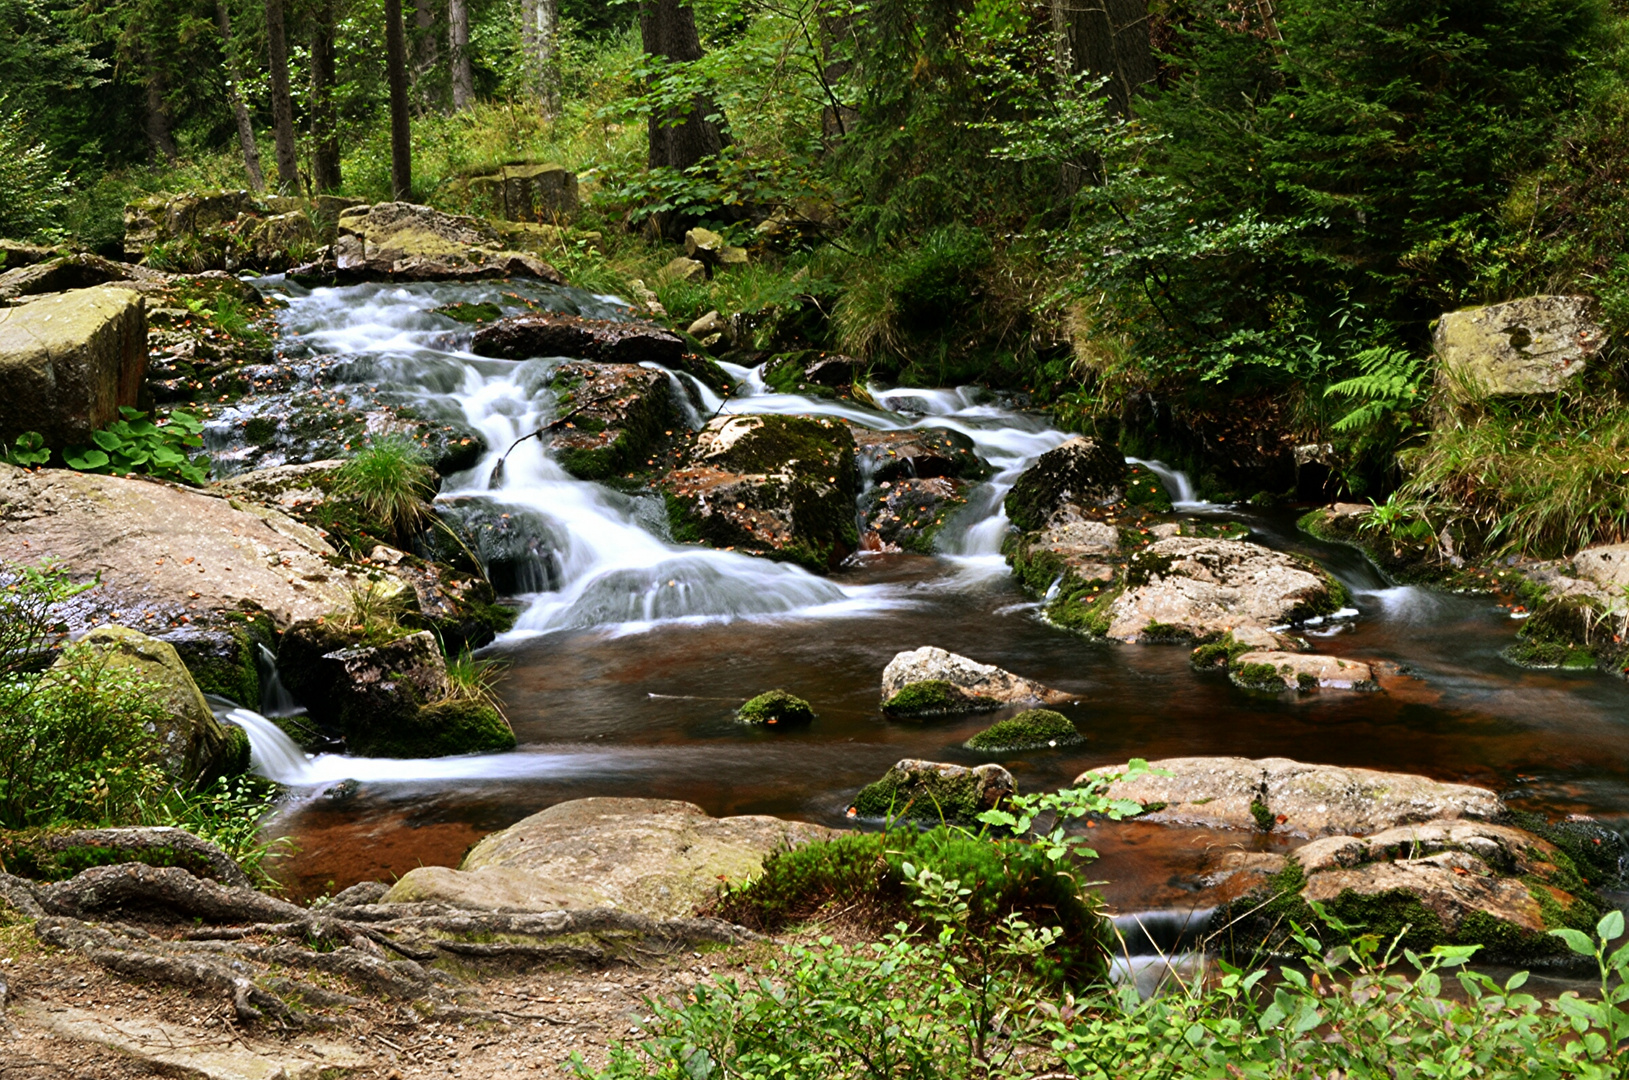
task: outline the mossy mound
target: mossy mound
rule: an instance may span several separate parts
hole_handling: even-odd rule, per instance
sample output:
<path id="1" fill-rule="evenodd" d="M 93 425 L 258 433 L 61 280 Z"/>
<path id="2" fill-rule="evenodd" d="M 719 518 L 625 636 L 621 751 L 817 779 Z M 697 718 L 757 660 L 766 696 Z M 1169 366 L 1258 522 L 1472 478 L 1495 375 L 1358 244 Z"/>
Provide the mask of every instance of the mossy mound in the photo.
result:
<path id="1" fill-rule="evenodd" d="M 744 703 L 737 711 L 737 718 L 744 723 L 761 726 L 769 725 L 785 727 L 809 724 L 817 717 L 809 703 L 782 689 L 777 689 L 757 696 Z"/>
<path id="2" fill-rule="evenodd" d="M 1282 693 L 1286 688 L 1283 675 L 1277 667 L 1268 663 L 1248 663 L 1232 667 L 1229 672 L 1230 680 L 1237 686 L 1244 689 L 1266 693 Z"/>
<path id="3" fill-rule="evenodd" d="M 982 695 L 972 694 L 949 682 L 937 680 L 908 683 L 882 704 L 882 710 L 887 716 L 899 718 L 916 718 L 995 711 L 1003 707 L 1003 703 Z"/>
<path id="4" fill-rule="evenodd" d="M 476 303 L 458 302 L 433 308 L 433 313 L 442 315 L 460 322 L 469 324 L 495 321 L 503 316 L 502 310 L 494 303 Z"/>
<path id="5" fill-rule="evenodd" d="M 1193 650 L 1190 660 L 1191 666 L 1198 671 L 1227 670 L 1236 658 L 1253 650 L 1256 647 L 1237 641 L 1231 631 L 1213 641 L 1201 644 Z"/>
<path id="6" fill-rule="evenodd" d="M 997 723 L 974 735 L 964 745 L 969 749 L 990 752 L 1005 752 L 1057 748 L 1080 743 L 1084 741 L 1072 721 L 1054 710 L 1032 709 Z"/>
<path id="7" fill-rule="evenodd" d="M 1586 597 L 1570 595 L 1543 599 L 1519 632 L 1518 640 L 1500 654 L 1506 661 L 1518 667 L 1549 670 L 1595 670 L 1629 673 L 1629 646 L 1613 641 L 1610 626 L 1613 618 L 1595 601 Z"/>
<path id="8" fill-rule="evenodd" d="M 930 824 L 954 824 L 977 825 L 979 815 L 1002 804 L 1016 790 L 1011 775 L 998 765 L 982 765 L 974 768 L 908 759 L 897 763 L 878 781 L 863 788 L 856 797 L 852 810 L 857 817 L 878 820 L 910 820 Z"/>
<path id="9" fill-rule="evenodd" d="M 385 728 L 374 727 L 354 732 L 347 737 L 351 752 L 366 756 L 410 758 L 438 757 L 462 754 L 499 752 L 513 749 L 516 744 L 515 733 L 498 710 L 486 702 L 466 699 L 453 699 L 425 705 L 404 722 Z"/>

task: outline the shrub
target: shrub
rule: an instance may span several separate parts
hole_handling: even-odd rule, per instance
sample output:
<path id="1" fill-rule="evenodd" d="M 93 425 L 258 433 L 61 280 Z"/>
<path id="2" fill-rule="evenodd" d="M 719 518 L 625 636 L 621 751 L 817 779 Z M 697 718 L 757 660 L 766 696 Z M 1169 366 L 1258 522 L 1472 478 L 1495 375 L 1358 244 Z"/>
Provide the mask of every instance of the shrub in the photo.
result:
<path id="1" fill-rule="evenodd" d="M 30 237 L 44 232 L 56 223 L 59 212 L 65 204 L 68 186 L 66 176 L 55 169 L 45 144 L 32 141 L 23 113 L 10 107 L 4 97 L 0 95 L 0 237 Z"/>
<path id="2" fill-rule="evenodd" d="M 167 417 L 152 421 L 141 410 L 120 406 L 121 419 L 102 430 L 91 433 L 94 447 L 74 446 L 64 451 L 64 460 L 69 467 L 79 471 L 115 475 L 143 473 L 196 485 L 207 483 L 209 470 L 207 457 L 191 458 L 186 451 L 203 446 L 202 421 L 192 413 L 175 409 Z"/>

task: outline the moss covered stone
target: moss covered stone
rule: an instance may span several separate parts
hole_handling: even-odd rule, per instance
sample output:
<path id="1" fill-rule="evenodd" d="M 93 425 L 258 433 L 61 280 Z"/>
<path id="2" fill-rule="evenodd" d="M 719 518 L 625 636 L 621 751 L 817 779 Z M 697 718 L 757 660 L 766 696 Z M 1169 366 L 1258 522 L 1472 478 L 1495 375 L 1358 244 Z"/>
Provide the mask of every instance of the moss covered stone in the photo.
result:
<path id="1" fill-rule="evenodd" d="M 889 716 L 901 718 L 916 718 L 995 711 L 1002 708 L 1002 703 L 993 698 L 971 693 L 949 682 L 940 680 L 927 680 L 907 684 L 882 704 L 882 711 Z"/>
<path id="2" fill-rule="evenodd" d="M 1231 681 L 1242 688 L 1259 691 L 1276 693 L 1285 690 L 1284 678 L 1276 666 L 1266 663 L 1249 663 L 1236 666 L 1230 670 Z"/>
<path id="3" fill-rule="evenodd" d="M 973 768 L 906 758 L 899 762 L 878 781 L 861 790 L 852 808 L 856 816 L 869 819 L 910 820 L 933 824 L 976 824 L 981 813 L 999 806 L 1017 790 L 1010 773 L 998 765 L 988 764 Z"/>
<path id="4" fill-rule="evenodd" d="M 1032 709 L 997 723 L 976 734 L 964 744 L 969 749 L 991 752 L 1004 752 L 1055 748 L 1077 744 L 1084 741 L 1072 721 L 1054 710 Z"/>
<path id="5" fill-rule="evenodd" d="M 1126 470 L 1125 461 L 1118 449 L 1104 440 L 1077 436 L 1044 454 L 1020 476 L 1006 497 L 1004 505 L 1009 519 L 1020 531 L 1030 532 L 1044 528 L 1064 505 L 1093 506 L 1118 500 L 1122 496 Z"/>
<path id="6" fill-rule="evenodd" d="M 476 700 L 454 699 L 425 705 L 403 721 L 389 726 L 358 731 L 348 737 L 348 746 L 353 752 L 367 756 L 417 758 L 511 750 L 516 744 L 514 732 L 502 715 L 490 704 Z"/>
<path id="7" fill-rule="evenodd" d="M 1208 670 L 1227 669 L 1236 658 L 1253 650 L 1255 646 L 1236 640 L 1232 632 L 1228 631 L 1219 638 L 1196 647 L 1190 657 L 1190 664 L 1196 670 L 1204 671 Z"/>
<path id="8" fill-rule="evenodd" d="M 1545 597 L 1523 626 L 1516 641 L 1501 654 L 1505 660 L 1519 667 L 1539 669 L 1624 671 L 1629 650 L 1623 643 L 1613 641 L 1609 626 L 1612 620 L 1601 604 L 1588 597 L 1575 595 Z"/>
<path id="9" fill-rule="evenodd" d="M 744 703 L 737 711 L 737 716 L 743 723 L 786 727 L 809 724 L 817 717 L 809 703 L 779 688 L 757 696 Z"/>

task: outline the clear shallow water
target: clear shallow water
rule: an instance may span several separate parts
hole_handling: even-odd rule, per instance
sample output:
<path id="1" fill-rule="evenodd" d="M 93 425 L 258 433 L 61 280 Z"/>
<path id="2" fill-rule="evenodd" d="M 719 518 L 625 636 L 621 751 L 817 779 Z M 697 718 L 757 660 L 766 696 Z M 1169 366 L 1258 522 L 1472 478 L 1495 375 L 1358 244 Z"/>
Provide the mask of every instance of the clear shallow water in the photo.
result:
<path id="1" fill-rule="evenodd" d="M 1001 494 L 1028 462 L 1066 437 L 1041 419 L 1012 412 L 978 390 L 893 389 L 874 393 L 879 408 L 759 392 L 725 400 L 702 394 L 693 421 L 719 411 L 821 414 L 883 429 L 942 425 L 968 434 L 998 472 L 949 533 L 944 557 L 871 556 L 827 579 L 745 556 L 673 545 L 660 537 L 660 505 L 569 478 L 530 440 L 509 455 L 497 488 L 489 486 L 499 453 L 551 415 L 542 379 L 555 360 L 493 361 L 468 354 L 469 330 L 428 310 L 454 300 L 512 302 L 508 286 L 360 286 L 294 296 L 284 321 L 305 349 L 349 353 L 358 380 L 456 413 L 483 432 L 493 450 L 470 472 L 447 479 L 441 501 L 491 500 L 524 515 L 536 531 L 539 564 L 517 628 L 489 651 L 513 665 L 501 691 L 521 745 L 514 754 L 402 762 L 335 757 L 270 759 L 257 738 L 257 767 L 300 788 L 278 825 L 304 847 L 285 872 L 296 892 L 311 894 L 427 864 L 456 864 L 476 838 L 563 799 L 603 794 L 691 799 L 713 813 L 769 813 L 839 825 L 854 793 L 903 756 L 978 763 L 960 743 L 995 717 L 915 723 L 886 722 L 877 710 L 881 670 L 897 651 L 935 644 L 1081 695 L 1071 712 L 1088 741 L 1081 747 L 1001 759 L 1025 790 L 1060 786 L 1086 768 L 1142 757 L 1239 753 L 1400 770 L 1489 785 L 1528 807 L 1629 819 L 1629 686 L 1593 675 L 1519 672 L 1498 659 L 1519 624 L 1492 601 L 1393 587 L 1352 549 L 1323 545 L 1293 531 L 1293 513 L 1263 514 L 1200 503 L 1179 473 L 1147 461 L 1189 513 L 1244 522 L 1258 541 L 1315 556 L 1351 587 L 1357 615 L 1308 628 L 1322 650 L 1349 657 L 1403 663 L 1413 672 L 1380 694 L 1323 693 L 1295 700 L 1262 700 L 1188 668 L 1186 648 L 1097 644 L 1044 625 L 1000 565 Z M 1227 834 L 1131 825 L 1096 832 L 1106 895 L 1121 911 L 1186 908 L 1193 875 L 1217 849 L 1260 841 Z M 778 686 L 811 700 L 820 719 L 804 731 L 744 730 L 731 713 L 747 697 Z M 594 316 L 619 313 L 606 299 L 535 286 L 530 296 Z M 764 389 L 754 371 L 732 371 L 748 391 Z M 320 793 L 345 778 L 360 784 L 333 797 Z"/>

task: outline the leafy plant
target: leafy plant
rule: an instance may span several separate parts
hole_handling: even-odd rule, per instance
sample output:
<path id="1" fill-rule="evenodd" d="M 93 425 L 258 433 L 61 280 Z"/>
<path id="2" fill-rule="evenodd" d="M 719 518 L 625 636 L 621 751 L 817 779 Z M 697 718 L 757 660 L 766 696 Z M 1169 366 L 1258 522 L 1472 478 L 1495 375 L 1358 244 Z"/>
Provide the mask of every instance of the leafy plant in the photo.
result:
<path id="1" fill-rule="evenodd" d="M 1392 492 L 1384 503 L 1376 503 L 1371 500 L 1372 507 L 1359 523 L 1358 530 L 1362 533 L 1379 533 L 1395 541 L 1415 542 L 1432 538 L 1436 533 L 1426 516 L 1424 507 L 1401 496 L 1399 492 Z"/>
<path id="2" fill-rule="evenodd" d="M 217 781 L 201 791 L 184 791 L 171 787 L 154 796 L 137 799 L 136 818 L 141 824 L 176 826 L 220 847 L 263 888 L 275 885 L 266 865 L 268 860 L 292 851 L 295 843 L 288 837 L 267 838 L 261 825 L 274 808 L 280 787 L 260 778 L 245 775 Z"/>
<path id="3" fill-rule="evenodd" d="M 20 435 L 15 443 L 0 452 L 0 462 L 20 467 L 31 467 L 48 465 L 52 452 L 45 447 L 43 437 L 39 432 L 29 431 Z"/>
<path id="4" fill-rule="evenodd" d="M 203 446 L 202 421 L 192 413 L 176 409 L 165 418 L 152 422 L 143 411 L 121 406 L 121 418 L 105 429 L 91 433 L 94 446 L 73 446 L 64 451 L 64 459 L 69 467 L 79 471 L 116 475 L 143 473 L 201 486 L 208 481 L 208 460 L 189 457 L 187 451 Z"/>
<path id="5" fill-rule="evenodd" d="M 32 137 L 24 116 L 20 110 L 13 108 L 6 95 L 0 93 L 0 236 L 28 237 L 47 230 L 56 223 L 57 217 L 66 202 L 67 178 L 55 165 L 46 146 Z"/>
<path id="6" fill-rule="evenodd" d="M 374 440 L 348 460 L 335 477 L 335 494 L 359 505 L 365 517 L 389 532 L 393 540 L 402 546 L 429 520 L 431 513 L 428 501 L 435 493 L 435 473 L 426 463 L 427 456 L 423 448 L 406 436 L 392 435 Z"/>
<path id="7" fill-rule="evenodd" d="M 1340 397 L 1361 403 L 1334 422 L 1332 430 L 1343 433 L 1358 433 L 1390 422 L 1396 425 L 1400 433 L 1414 426 L 1407 414 L 1420 403 L 1422 386 L 1429 372 L 1427 361 L 1412 356 L 1405 350 L 1380 346 L 1360 353 L 1353 359 L 1361 375 L 1329 385 L 1324 392 L 1325 397 Z"/>

